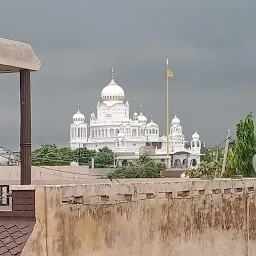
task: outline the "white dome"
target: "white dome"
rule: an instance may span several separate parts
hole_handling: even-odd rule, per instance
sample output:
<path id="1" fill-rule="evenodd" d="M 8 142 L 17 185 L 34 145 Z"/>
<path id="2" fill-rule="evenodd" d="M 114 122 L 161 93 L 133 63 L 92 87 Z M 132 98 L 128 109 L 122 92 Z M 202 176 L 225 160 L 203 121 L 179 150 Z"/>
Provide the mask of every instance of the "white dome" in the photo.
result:
<path id="1" fill-rule="evenodd" d="M 138 116 L 137 112 L 134 112 L 134 116 Z"/>
<path id="2" fill-rule="evenodd" d="M 195 131 L 196 132 L 192 135 L 192 139 L 199 139 L 200 138 L 199 134 Z"/>
<path id="3" fill-rule="evenodd" d="M 179 120 L 175 114 L 175 117 L 172 119 L 171 124 L 180 124 L 180 118 Z"/>
<path id="4" fill-rule="evenodd" d="M 141 112 L 138 117 L 138 122 L 141 123 L 147 123 L 147 118 L 141 113 L 143 112 Z"/>
<path id="5" fill-rule="evenodd" d="M 117 84 L 116 83 L 113 78 L 112 78 L 111 82 L 105 87 L 103 89 L 101 93 L 102 100 L 106 100 L 115 101 L 124 100 L 124 90 Z"/>
<path id="6" fill-rule="evenodd" d="M 151 120 L 151 122 L 147 124 L 148 127 L 155 126 L 153 127 L 158 127 L 158 125 L 157 124 L 153 122 L 153 120 Z"/>
<path id="7" fill-rule="evenodd" d="M 76 122 L 84 122 L 85 120 L 85 116 L 81 113 L 80 112 L 78 109 L 77 114 L 76 112 L 73 116 L 73 121 Z"/>

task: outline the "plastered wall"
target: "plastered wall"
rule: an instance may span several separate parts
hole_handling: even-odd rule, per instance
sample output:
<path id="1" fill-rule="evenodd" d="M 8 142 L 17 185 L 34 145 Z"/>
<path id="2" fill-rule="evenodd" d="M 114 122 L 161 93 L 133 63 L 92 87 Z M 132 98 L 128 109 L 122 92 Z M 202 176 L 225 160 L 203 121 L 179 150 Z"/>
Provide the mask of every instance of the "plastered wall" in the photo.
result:
<path id="1" fill-rule="evenodd" d="M 71 256 L 145 256 L 153 255 L 192 256 L 243 256 L 256 256 L 256 199 L 255 195 L 256 185 L 256 179 L 234 180 L 218 180 L 210 181 L 183 179 L 141 179 L 137 180 L 103 181 L 97 184 L 54 186 L 42 186 L 36 188 L 36 216 L 37 220 L 34 230 L 27 243 L 22 255 L 27 256 L 38 255 Z"/>

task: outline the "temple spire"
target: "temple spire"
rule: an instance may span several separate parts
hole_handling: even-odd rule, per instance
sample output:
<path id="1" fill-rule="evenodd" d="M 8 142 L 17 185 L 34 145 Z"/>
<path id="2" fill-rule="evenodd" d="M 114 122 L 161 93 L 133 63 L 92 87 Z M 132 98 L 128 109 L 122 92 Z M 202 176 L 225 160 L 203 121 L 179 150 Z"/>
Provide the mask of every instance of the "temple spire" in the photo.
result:
<path id="1" fill-rule="evenodd" d="M 111 72 L 111 76 L 113 80 L 114 78 L 114 68 L 112 68 Z"/>

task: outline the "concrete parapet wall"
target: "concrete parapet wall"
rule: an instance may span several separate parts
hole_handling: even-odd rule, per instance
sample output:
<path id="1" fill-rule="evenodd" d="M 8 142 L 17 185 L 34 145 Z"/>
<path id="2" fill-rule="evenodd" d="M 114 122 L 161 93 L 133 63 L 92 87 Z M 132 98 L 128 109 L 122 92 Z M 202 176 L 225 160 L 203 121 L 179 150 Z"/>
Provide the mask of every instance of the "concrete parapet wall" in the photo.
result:
<path id="1" fill-rule="evenodd" d="M 177 255 L 181 256 L 194 255 L 239 256 L 243 255 L 250 256 L 256 256 L 256 179 L 231 180 L 227 179 L 210 181 L 191 179 L 139 179 L 135 180 L 104 181 L 100 183 L 80 185 L 54 186 L 41 186 L 36 188 L 36 225 L 22 255 L 24 256 L 45 255 L 66 256 L 73 255 L 112 256 Z"/>
<path id="2" fill-rule="evenodd" d="M 96 179 L 102 176 L 106 176 L 112 169 L 91 169 L 87 166 L 32 166 L 32 171 L 31 175 L 32 179 L 32 184 L 67 184 L 75 182 L 76 183 L 83 183 L 84 180 L 91 179 Z M 0 166 L 0 184 L 9 184 L 16 185 L 20 184 L 20 166 Z"/>

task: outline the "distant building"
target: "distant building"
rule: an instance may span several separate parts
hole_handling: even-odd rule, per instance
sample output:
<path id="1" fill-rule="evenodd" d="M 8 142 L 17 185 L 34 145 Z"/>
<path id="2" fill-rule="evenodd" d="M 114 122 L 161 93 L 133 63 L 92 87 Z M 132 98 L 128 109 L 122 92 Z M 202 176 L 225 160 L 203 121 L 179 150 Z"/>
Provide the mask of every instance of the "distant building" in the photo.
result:
<path id="1" fill-rule="evenodd" d="M 112 69 L 112 78 L 109 84 L 102 89 L 101 96 L 102 101 L 97 103 L 97 114 L 91 113 L 89 124 L 85 121 L 85 116 L 78 110 L 73 116 L 73 121 L 70 127 L 70 148 L 75 149 L 85 147 L 91 150 L 96 150 L 106 146 L 112 150 L 118 155 L 130 155 L 139 156 L 142 151 L 148 149 L 156 155 L 166 156 L 167 150 L 167 137 L 160 134 L 159 126 L 151 119 L 148 123 L 148 118 L 143 114 L 141 109 L 140 114 L 134 113 L 130 119 L 130 106 L 128 101 L 124 102 L 125 96 L 123 88 L 115 82 Z M 186 147 L 187 142 L 182 132 L 182 127 L 179 120 L 175 114 L 170 125 L 170 145 L 169 143 L 172 167 L 188 168 L 197 167 L 200 162 L 201 141 L 197 132 L 193 134 L 191 142 Z"/>
<path id="2" fill-rule="evenodd" d="M 0 147 L 0 166 L 10 166 L 19 165 L 20 159 L 20 152 L 15 152 L 8 150 L 7 150 L 2 147 Z"/>

